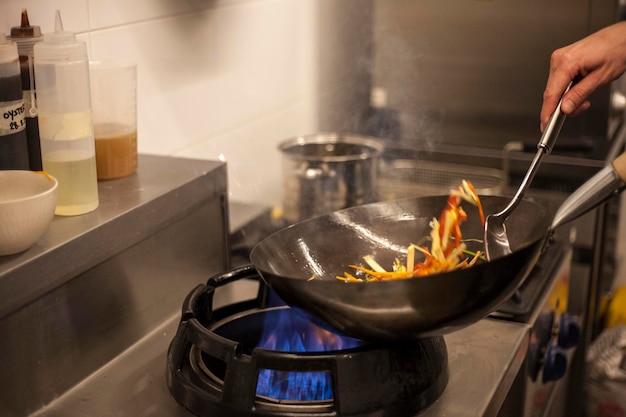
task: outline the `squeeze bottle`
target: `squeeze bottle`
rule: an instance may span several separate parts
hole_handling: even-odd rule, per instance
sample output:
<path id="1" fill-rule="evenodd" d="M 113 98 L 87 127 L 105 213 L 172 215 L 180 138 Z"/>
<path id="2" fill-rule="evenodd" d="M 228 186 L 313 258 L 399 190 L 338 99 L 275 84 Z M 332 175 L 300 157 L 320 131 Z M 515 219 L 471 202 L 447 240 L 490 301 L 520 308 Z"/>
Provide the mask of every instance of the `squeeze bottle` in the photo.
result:
<path id="1" fill-rule="evenodd" d="M 42 170 L 42 165 L 37 113 L 35 94 L 35 85 L 33 65 L 33 48 L 35 44 L 43 40 L 40 27 L 30 25 L 27 10 L 23 9 L 21 15 L 21 19 L 20 26 L 13 26 L 11 30 L 9 39 L 15 42 L 17 46 L 19 57 L 23 95 L 25 109 L 26 131 L 30 169 L 34 171 L 38 171 Z"/>
<path id="2" fill-rule="evenodd" d="M 29 166 L 26 129 L 26 124 L 24 116 L 25 111 L 20 78 L 20 70 L 17 46 L 14 42 L 8 41 L 4 33 L 0 33 L 0 170 L 16 169 L 21 170 L 28 170 Z"/>
<path id="3" fill-rule="evenodd" d="M 99 206 L 97 182 L 94 135 L 91 106 L 89 71 L 89 64 L 85 42 L 77 40 L 74 32 L 64 31 L 59 11 L 55 15 L 55 31 L 44 35 L 43 41 L 34 45 L 34 66 L 37 94 L 39 125 L 43 169 L 58 180 L 58 196 L 55 214 L 65 216 L 78 215 L 94 211 Z"/>

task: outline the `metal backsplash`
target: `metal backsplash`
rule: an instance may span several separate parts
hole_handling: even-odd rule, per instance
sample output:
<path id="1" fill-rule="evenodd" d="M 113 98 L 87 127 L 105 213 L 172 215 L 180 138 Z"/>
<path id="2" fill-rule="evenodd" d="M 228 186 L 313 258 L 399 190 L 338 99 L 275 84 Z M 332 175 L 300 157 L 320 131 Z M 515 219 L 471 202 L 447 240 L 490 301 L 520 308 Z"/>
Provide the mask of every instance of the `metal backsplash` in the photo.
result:
<path id="1" fill-rule="evenodd" d="M 618 20 L 618 0 L 457 0 L 442 2 L 438 0 L 374 0 L 374 15 L 372 84 L 387 90 L 389 106 L 400 111 L 402 124 L 402 139 L 427 141 L 435 145 L 439 143 L 474 145 L 502 149 L 509 141 L 537 142 L 539 134 L 539 110 L 548 73 L 549 60 L 551 52 Z M 611 113 L 611 85 L 594 93 L 591 109 L 579 117 L 567 119 L 559 143 L 571 143 L 580 138 L 610 138 L 615 121 Z"/>

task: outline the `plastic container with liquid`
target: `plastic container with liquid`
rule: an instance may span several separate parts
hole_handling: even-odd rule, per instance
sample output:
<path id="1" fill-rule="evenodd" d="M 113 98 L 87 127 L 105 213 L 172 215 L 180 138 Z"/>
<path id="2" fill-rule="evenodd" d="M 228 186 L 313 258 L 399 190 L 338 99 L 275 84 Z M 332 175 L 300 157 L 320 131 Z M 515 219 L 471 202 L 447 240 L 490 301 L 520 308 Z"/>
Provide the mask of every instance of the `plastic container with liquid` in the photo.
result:
<path id="1" fill-rule="evenodd" d="M 23 170 L 29 170 L 29 165 L 24 102 L 22 92 L 18 51 L 15 43 L 6 39 L 5 33 L 0 33 L 0 170 L 8 170 L 12 169 Z"/>
<path id="2" fill-rule="evenodd" d="M 59 181 L 56 214 L 65 216 L 78 215 L 90 212 L 99 206 L 96 166 L 94 134 L 90 93 L 89 62 L 85 42 L 77 40 L 73 32 L 64 31 L 59 12 L 57 10 L 54 32 L 44 34 L 43 42 L 37 43 L 34 47 L 34 69 L 37 82 L 37 99 L 41 148 L 43 169 Z"/>
<path id="3" fill-rule="evenodd" d="M 137 66 L 131 62 L 118 60 L 107 59 L 90 62 L 90 72 L 92 104 L 96 151 L 96 160 L 98 180 L 116 179 L 130 175 L 136 172 L 138 163 L 137 151 Z"/>

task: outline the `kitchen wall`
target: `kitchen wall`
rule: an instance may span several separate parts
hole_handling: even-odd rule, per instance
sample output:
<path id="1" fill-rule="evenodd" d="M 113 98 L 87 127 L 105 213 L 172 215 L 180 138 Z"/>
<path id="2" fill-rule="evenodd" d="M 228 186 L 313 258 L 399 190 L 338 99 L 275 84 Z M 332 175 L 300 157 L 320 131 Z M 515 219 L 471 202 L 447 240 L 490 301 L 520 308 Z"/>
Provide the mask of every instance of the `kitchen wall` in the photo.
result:
<path id="1" fill-rule="evenodd" d="M 343 110 L 354 104 L 347 97 L 368 98 L 371 1 L 352 0 L 133 0 L 0 0 L 0 26 L 7 35 L 12 26 L 19 25 L 21 10 L 26 7 L 32 25 L 39 25 L 44 33 L 53 30 L 55 9 L 60 10 L 65 29 L 76 32 L 79 38 L 87 42 L 91 59 L 128 58 L 138 62 L 138 148 L 143 153 L 209 159 L 221 159 L 228 163 L 230 195 L 233 200 L 278 205 L 282 199 L 280 155 L 275 146 L 284 139 L 332 127 L 323 120 L 338 121 Z"/>

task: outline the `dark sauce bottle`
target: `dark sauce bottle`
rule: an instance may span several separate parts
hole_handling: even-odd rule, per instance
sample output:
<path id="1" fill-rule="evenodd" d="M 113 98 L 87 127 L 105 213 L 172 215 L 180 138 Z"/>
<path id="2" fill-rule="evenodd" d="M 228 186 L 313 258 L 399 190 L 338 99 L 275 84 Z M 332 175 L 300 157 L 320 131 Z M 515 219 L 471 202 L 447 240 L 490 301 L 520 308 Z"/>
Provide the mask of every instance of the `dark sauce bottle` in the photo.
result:
<path id="1" fill-rule="evenodd" d="M 36 43 L 42 41 L 43 37 L 39 26 L 31 26 L 26 9 L 23 9 L 21 16 L 21 24 L 11 28 L 11 36 L 8 38 L 17 44 L 20 66 L 21 82 L 25 107 L 25 115 L 27 136 L 28 150 L 30 169 L 36 171 L 42 170 L 42 160 L 35 92 L 35 85 L 33 65 L 33 48 Z"/>
<path id="2" fill-rule="evenodd" d="M 402 130 L 399 112 L 395 109 L 391 108 L 387 106 L 387 95 L 386 90 L 376 87 L 371 90 L 370 104 L 368 108 L 361 118 L 361 122 L 360 131 L 369 136 L 380 138 L 396 140 L 401 140 Z"/>
<path id="3" fill-rule="evenodd" d="M 25 114 L 25 109 L 22 90 L 17 46 L 14 42 L 7 40 L 4 33 L 0 33 L 0 170 L 7 170 L 11 169 L 26 170 L 30 169 L 29 163 Z"/>

